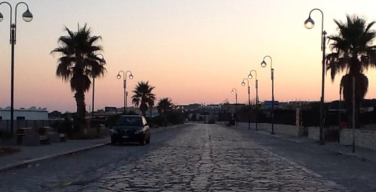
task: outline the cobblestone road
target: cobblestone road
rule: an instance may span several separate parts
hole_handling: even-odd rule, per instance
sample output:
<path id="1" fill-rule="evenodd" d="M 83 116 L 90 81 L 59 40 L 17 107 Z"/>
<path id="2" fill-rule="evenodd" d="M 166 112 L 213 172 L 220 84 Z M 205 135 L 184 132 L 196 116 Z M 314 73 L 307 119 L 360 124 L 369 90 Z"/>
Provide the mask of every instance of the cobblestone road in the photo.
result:
<path id="1" fill-rule="evenodd" d="M 239 133 L 228 128 L 215 125 L 193 125 L 179 131 L 166 141 L 158 141 L 151 144 L 159 147 L 135 158 L 125 158 L 116 163 L 95 170 L 60 185 L 52 190 L 60 192 L 81 191 L 85 192 L 98 191 L 106 192 L 111 191 L 211 191 L 284 191 L 292 192 L 297 191 L 309 192 L 314 191 L 337 191 L 342 192 L 347 190 L 328 180 L 262 148 Z"/>

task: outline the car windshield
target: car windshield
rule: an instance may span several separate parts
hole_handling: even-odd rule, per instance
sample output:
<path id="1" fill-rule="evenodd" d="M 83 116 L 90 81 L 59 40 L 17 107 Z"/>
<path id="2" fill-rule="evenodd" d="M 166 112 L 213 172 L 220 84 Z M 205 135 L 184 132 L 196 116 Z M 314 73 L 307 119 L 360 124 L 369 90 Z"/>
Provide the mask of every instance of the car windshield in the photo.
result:
<path id="1" fill-rule="evenodd" d="M 140 117 L 122 117 L 117 121 L 116 125 L 121 126 L 142 126 L 142 121 Z"/>

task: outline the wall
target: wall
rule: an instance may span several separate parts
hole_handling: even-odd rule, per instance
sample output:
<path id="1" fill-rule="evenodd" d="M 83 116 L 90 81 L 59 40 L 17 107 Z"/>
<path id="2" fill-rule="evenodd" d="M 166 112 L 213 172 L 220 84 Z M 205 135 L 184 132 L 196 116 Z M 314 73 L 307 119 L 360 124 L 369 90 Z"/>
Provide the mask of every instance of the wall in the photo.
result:
<path id="1" fill-rule="evenodd" d="M 14 123 L 14 131 L 15 133 L 18 128 L 23 128 L 30 127 L 36 129 L 37 129 L 44 126 L 50 126 L 57 121 L 51 120 L 15 120 Z M 10 120 L 0 120 L 0 131 L 10 131 Z"/>
<path id="2" fill-rule="evenodd" d="M 275 132 L 278 133 L 290 135 L 299 137 L 304 135 L 303 134 L 304 130 L 303 127 L 292 125 L 286 125 L 278 124 L 273 128 L 275 128 Z"/>
<path id="3" fill-rule="evenodd" d="M 324 127 L 323 130 L 323 136 L 325 141 L 338 141 L 338 127 Z M 320 137 L 320 128 L 318 127 L 309 127 L 308 130 L 308 138 L 311 139 L 318 141 L 319 141 Z"/>
<path id="4" fill-rule="evenodd" d="M 376 150 L 376 131 L 360 130 L 355 130 L 355 146 Z M 340 143 L 343 145 L 352 145 L 353 141 L 353 130 L 351 129 L 342 129 L 340 135 Z"/>
<path id="5" fill-rule="evenodd" d="M 303 136 L 304 130 L 304 129 L 305 128 L 293 125 L 274 124 L 274 132 L 279 134 L 283 134 L 300 137 L 301 136 Z M 258 130 L 269 131 L 271 132 L 271 124 L 265 123 L 259 123 L 258 126 Z M 248 123 L 239 123 L 240 125 L 244 127 L 248 127 Z M 255 123 L 251 123 L 251 129 L 254 130 L 255 128 Z"/>
<path id="6" fill-rule="evenodd" d="M 319 141 L 320 137 L 320 128 L 318 127 L 309 127 L 308 130 L 308 138 L 311 139 L 318 141 Z"/>
<path id="7" fill-rule="evenodd" d="M 14 118 L 16 121 L 17 117 L 24 117 L 26 121 L 27 120 L 48 120 L 48 112 L 46 111 L 27 110 L 26 110 L 14 110 Z M 10 120 L 10 110 L 7 110 L 3 109 L 1 110 L 0 111 L 0 115 L 2 120 Z"/>

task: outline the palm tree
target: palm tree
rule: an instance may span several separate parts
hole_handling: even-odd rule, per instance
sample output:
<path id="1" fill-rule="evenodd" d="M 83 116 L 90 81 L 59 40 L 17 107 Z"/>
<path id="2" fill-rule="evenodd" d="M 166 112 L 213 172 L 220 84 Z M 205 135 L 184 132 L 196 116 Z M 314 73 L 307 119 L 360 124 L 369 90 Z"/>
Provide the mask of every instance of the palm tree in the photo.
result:
<path id="1" fill-rule="evenodd" d="M 164 126 L 166 126 L 166 118 L 165 116 L 166 112 L 170 111 L 173 107 L 173 105 L 171 99 L 167 98 L 161 98 L 158 103 L 158 110 L 159 114 L 163 116 Z"/>
<path id="2" fill-rule="evenodd" d="M 142 82 L 138 82 L 133 92 L 134 94 L 132 97 L 132 103 L 137 107 L 139 106 L 143 116 L 146 116 L 146 111 L 150 108 L 153 103 L 154 105 L 155 96 L 152 92 L 155 87 L 151 86 L 150 86 L 148 81 L 146 82 L 140 81 Z"/>
<path id="3" fill-rule="evenodd" d="M 75 117 L 77 125 L 81 128 L 85 128 L 86 126 L 85 116 L 86 112 L 85 101 L 85 94 L 90 88 L 91 83 L 90 78 L 96 78 L 104 75 L 105 71 L 105 67 L 103 66 L 105 62 L 103 58 L 99 58 L 98 54 L 104 49 L 96 43 L 102 38 L 99 36 L 92 36 L 90 31 L 92 30 L 85 25 L 81 29 L 79 25 L 76 33 L 65 27 L 65 31 L 69 34 L 66 36 L 61 36 L 58 40 L 59 46 L 50 52 L 52 54 L 60 52 L 61 56 L 58 60 L 58 64 L 56 72 L 57 76 L 62 78 L 63 81 L 70 82 L 71 90 L 76 93 L 74 96 L 76 101 L 77 109 L 76 115 Z"/>
<path id="4" fill-rule="evenodd" d="M 152 117 L 154 104 L 154 100 L 150 100 L 149 103 L 149 109 L 150 119 L 154 118 Z"/>
<path id="5" fill-rule="evenodd" d="M 161 98 L 158 103 L 158 111 L 160 114 L 164 112 L 169 111 L 171 110 L 173 106 L 172 102 L 170 98 Z"/>
<path id="6" fill-rule="evenodd" d="M 347 21 L 346 23 L 336 20 L 334 20 L 338 27 L 338 34 L 329 36 L 330 47 L 333 52 L 326 56 L 327 60 L 327 69 L 331 74 L 332 81 L 334 81 L 336 75 L 345 72 L 346 74 L 342 77 L 340 85 L 343 92 L 344 99 L 348 107 L 349 114 L 351 114 L 352 110 L 356 110 L 356 115 L 357 117 L 361 102 L 364 98 L 368 89 L 368 78 L 364 75 L 364 71 L 376 66 L 376 46 L 372 45 L 372 43 L 376 36 L 376 31 L 371 29 L 375 22 L 372 22 L 367 24 L 365 20 L 356 16 L 351 17 L 347 15 Z M 353 78 L 355 78 L 355 102 L 356 108 L 352 109 L 352 100 Z"/>

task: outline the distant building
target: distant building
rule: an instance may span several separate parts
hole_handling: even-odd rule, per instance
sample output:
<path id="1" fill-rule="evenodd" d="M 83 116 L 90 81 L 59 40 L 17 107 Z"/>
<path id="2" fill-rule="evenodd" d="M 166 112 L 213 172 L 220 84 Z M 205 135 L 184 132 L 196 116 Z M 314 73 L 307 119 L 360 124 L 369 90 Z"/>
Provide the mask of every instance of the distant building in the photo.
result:
<path id="1" fill-rule="evenodd" d="M 242 109 L 240 108 L 247 106 L 244 104 L 240 104 L 242 103 L 235 104 L 225 103 L 221 105 L 221 112 L 228 112 L 232 114 L 233 114 L 237 111 L 236 110 Z"/>
<path id="2" fill-rule="evenodd" d="M 219 114 L 221 109 L 221 105 L 217 104 L 208 104 L 210 105 L 205 105 L 201 106 L 198 108 L 198 112 L 202 115 L 217 115 Z"/>
<path id="3" fill-rule="evenodd" d="M 109 107 L 107 106 L 103 109 L 105 110 L 98 110 L 94 112 L 94 118 L 105 118 L 118 114 L 122 114 L 124 109 L 124 108 Z M 153 107 L 152 112 L 151 114 L 149 108 L 146 112 L 146 117 L 150 117 L 150 115 L 153 117 L 159 116 L 158 110 L 157 107 Z M 126 110 L 128 112 L 133 112 L 139 115 L 142 115 L 142 113 L 139 108 L 131 107 L 127 107 Z M 88 119 L 92 118 L 92 114 L 93 113 L 89 112 L 86 114 L 86 118 Z"/>
<path id="4" fill-rule="evenodd" d="M 183 110 L 184 111 L 194 111 L 198 109 L 203 105 L 199 104 L 195 103 L 197 104 L 182 105 L 177 105 L 176 108 L 179 109 Z"/>
<path id="5" fill-rule="evenodd" d="M 48 112 L 46 108 L 40 108 L 32 107 L 28 109 L 20 108 L 22 109 L 14 109 L 14 120 L 48 120 Z M 6 107 L 8 108 L 2 109 L 0 107 L 0 120 L 10 120 L 11 118 L 11 112 L 10 107 Z"/>
<path id="6" fill-rule="evenodd" d="M 114 113 L 117 113 L 117 108 L 115 107 L 108 107 L 106 106 L 104 110 L 105 112 L 112 113 L 110 112 Z"/>
<path id="7" fill-rule="evenodd" d="M 268 109 L 272 108 L 272 106 L 273 102 L 271 101 L 264 101 L 263 105 L 264 103 L 263 107 L 266 109 Z M 279 105 L 279 102 L 278 101 L 274 101 L 274 106 L 276 109 Z"/>

